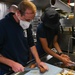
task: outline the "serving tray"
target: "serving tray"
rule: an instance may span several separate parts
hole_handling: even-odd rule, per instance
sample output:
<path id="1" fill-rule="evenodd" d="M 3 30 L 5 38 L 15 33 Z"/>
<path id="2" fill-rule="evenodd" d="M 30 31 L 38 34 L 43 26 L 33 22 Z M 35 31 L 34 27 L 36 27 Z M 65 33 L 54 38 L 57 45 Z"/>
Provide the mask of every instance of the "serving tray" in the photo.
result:
<path id="1" fill-rule="evenodd" d="M 60 73 L 56 74 L 59 75 L 75 75 L 75 71 L 70 69 L 64 68 L 63 69 Z"/>

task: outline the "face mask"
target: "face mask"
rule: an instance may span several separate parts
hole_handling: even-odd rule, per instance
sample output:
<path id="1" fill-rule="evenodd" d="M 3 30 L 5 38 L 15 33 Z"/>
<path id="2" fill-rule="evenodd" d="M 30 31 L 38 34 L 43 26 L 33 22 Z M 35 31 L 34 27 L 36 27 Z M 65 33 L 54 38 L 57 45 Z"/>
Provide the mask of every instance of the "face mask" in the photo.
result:
<path id="1" fill-rule="evenodd" d="M 30 24 L 30 22 L 20 20 L 20 24 L 23 29 L 25 29 L 29 28 Z"/>

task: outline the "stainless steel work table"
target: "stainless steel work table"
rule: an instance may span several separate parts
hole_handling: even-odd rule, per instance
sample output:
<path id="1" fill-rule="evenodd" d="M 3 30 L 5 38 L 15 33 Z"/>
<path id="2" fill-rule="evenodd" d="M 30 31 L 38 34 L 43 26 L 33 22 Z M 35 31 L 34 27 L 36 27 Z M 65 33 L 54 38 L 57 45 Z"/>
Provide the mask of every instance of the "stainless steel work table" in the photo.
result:
<path id="1" fill-rule="evenodd" d="M 52 68 L 52 70 L 54 68 L 54 72 L 57 71 L 59 69 L 59 72 L 62 68 L 59 69 L 59 67 L 58 68 L 55 68 L 55 63 L 61 62 L 59 60 L 53 57 L 53 58 L 50 59 L 49 60 L 47 60 L 47 55 L 46 55 L 41 58 L 42 61 L 44 61 L 44 62 L 49 63 Z M 31 73 L 29 72 L 29 74 L 28 74 L 28 72 L 25 71 L 25 72 L 22 72 L 22 73 L 14 73 L 10 75 L 29 75 Z M 70 54 L 71 59 L 75 62 L 75 54 Z M 44 74 L 35 74 L 35 75 L 44 75 Z M 55 70 L 55 69 L 57 69 L 57 70 Z M 33 62 L 32 63 L 33 63 Z M 53 66 L 54 66 L 54 67 Z M 51 71 L 50 71 L 51 72 Z M 52 72 L 53 73 L 53 72 Z M 48 75 L 49 75 L 49 74 Z M 53 75 L 53 74 L 52 74 Z"/>
<path id="2" fill-rule="evenodd" d="M 46 64 L 50 67 L 49 68 L 50 71 L 48 71 L 48 75 L 54 75 L 57 73 L 58 73 L 63 69 L 61 68 L 54 66 L 54 64 L 52 64 L 58 62 L 58 60 L 56 58 L 52 57 L 51 59 L 47 60 L 47 56 L 49 55 L 46 55 L 42 57 L 41 60 L 49 64 Z M 35 74 L 30 74 L 34 71 L 32 70 L 28 72 L 27 71 L 20 73 L 21 72 L 10 74 L 12 75 L 47 75 L 47 73 L 45 74 L 40 73 L 37 74 L 37 72 L 39 72 L 39 69 L 36 73 L 36 69 L 34 72 Z M 32 61 L 31 63 L 33 63 Z M 52 69 L 53 70 L 51 70 L 51 69 Z M 53 73 L 54 73 L 55 74 L 53 74 Z"/>

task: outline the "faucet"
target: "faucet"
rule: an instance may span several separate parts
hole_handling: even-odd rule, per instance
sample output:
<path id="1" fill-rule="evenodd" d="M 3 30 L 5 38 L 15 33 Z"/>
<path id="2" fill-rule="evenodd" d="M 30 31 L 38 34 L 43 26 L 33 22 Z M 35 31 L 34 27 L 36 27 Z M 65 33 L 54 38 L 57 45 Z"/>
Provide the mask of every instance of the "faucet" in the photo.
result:
<path id="1" fill-rule="evenodd" d="M 70 53 L 69 46 L 70 48 L 71 39 L 75 39 L 75 37 L 71 37 L 69 38 L 68 47 L 68 57 L 69 55 L 69 51 Z"/>

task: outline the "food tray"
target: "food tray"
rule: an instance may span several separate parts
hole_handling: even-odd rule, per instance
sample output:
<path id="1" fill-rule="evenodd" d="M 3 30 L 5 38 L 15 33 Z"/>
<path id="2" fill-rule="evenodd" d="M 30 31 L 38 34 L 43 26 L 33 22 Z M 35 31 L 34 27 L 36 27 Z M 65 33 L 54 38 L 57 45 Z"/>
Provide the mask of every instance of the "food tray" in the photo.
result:
<path id="1" fill-rule="evenodd" d="M 70 69 L 64 68 L 63 69 L 60 73 L 56 74 L 59 75 L 75 75 L 75 71 Z"/>

